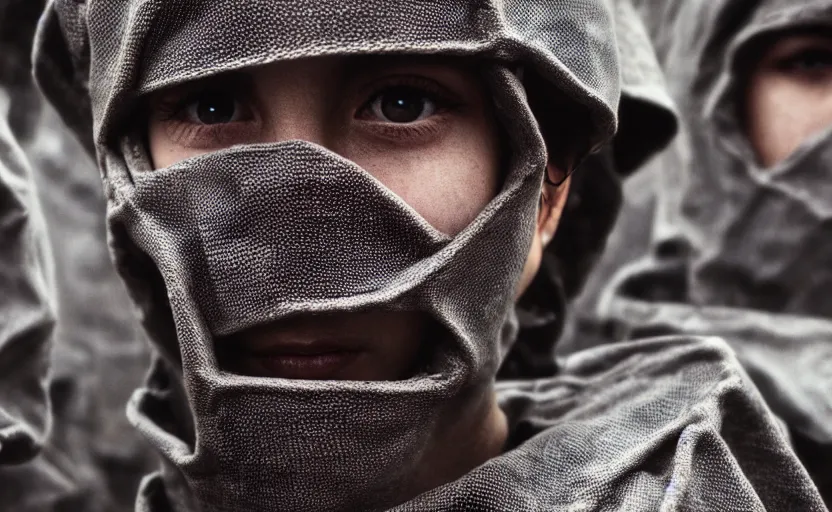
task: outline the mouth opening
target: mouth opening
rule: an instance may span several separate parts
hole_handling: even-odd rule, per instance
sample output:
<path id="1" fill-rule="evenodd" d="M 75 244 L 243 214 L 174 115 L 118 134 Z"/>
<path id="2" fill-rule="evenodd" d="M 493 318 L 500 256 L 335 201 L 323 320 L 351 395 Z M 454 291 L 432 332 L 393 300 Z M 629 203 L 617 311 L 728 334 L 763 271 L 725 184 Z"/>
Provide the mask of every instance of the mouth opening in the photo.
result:
<path id="1" fill-rule="evenodd" d="M 254 327 L 216 339 L 215 346 L 220 369 L 233 374 L 256 377 L 305 380 L 373 381 L 399 381 L 437 373 L 443 366 L 453 345 L 450 332 L 428 314 L 414 311 L 363 310 L 365 311 L 313 314 L 303 314 Z"/>

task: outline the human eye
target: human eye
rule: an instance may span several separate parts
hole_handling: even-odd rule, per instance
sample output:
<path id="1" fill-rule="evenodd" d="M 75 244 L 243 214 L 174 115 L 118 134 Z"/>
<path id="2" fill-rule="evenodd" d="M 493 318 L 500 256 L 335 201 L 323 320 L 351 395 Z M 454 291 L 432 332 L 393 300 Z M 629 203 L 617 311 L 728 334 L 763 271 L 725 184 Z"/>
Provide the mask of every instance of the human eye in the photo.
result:
<path id="1" fill-rule="evenodd" d="M 782 68 L 785 69 L 803 72 L 826 72 L 832 70 L 832 50 L 825 48 L 810 48 L 802 51 L 781 61 Z"/>
<path id="2" fill-rule="evenodd" d="M 784 37 L 774 43 L 770 51 L 776 69 L 783 73 L 809 79 L 823 79 L 832 74 L 832 39 L 825 37 L 798 34 Z"/>
<path id="3" fill-rule="evenodd" d="M 371 115 L 374 121 L 402 124 L 419 122 L 436 114 L 438 109 L 438 102 L 430 93 L 415 87 L 405 86 L 394 86 L 377 93 L 368 106 L 368 115 Z"/>
<path id="4" fill-rule="evenodd" d="M 185 148 L 206 150 L 217 149 L 240 143 L 250 142 L 252 126 L 256 118 L 248 89 L 238 80 L 226 80 L 194 84 L 160 93 L 156 100 L 151 102 L 151 120 L 162 124 L 168 137 L 172 143 Z"/>
<path id="5" fill-rule="evenodd" d="M 440 129 L 446 120 L 448 114 L 460 106 L 460 102 L 456 99 L 454 94 L 432 79 L 410 76 L 405 77 L 391 77 L 376 84 L 369 96 L 355 114 L 355 118 L 368 129 L 383 137 L 396 140 L 409 141 L 415 138 L 426 136 Z"/>
<path id="6" fill-rule="evenodd" d="M 232 91 L 224 90 L 207 90 L 199 93 L 187 100 L 180 114 L 183 121 L 198 125 L 211 125 L 226 124 L 245 121 L 248 117 L 245 105 Z"/>

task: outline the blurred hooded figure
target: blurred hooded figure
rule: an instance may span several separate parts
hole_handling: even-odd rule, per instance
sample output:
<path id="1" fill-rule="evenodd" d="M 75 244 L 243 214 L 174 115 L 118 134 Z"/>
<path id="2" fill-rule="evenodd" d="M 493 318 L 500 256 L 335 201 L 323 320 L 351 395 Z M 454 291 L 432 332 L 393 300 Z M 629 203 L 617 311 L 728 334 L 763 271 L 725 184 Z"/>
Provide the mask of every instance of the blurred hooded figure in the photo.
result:
<path id="1" fill-rule="evenodd" d="M 0 475 L 4 474 L 8 468 L 33 461 L 47 441 L 51 426 L 52 410 L 48 392 L 50 380 L 50 358 L 55 320 L 54 273 L 46 228 L 28 161 L 12 130 L 12 126 L 23 131 L 23 125 L 14 104 L 16 100 L 26 102 L 31 98 L 18 94 L 20 83 L 26 79 L 26 66 L 14 58 L 6 58 L 7 51 L 15 45 L 18 34 L 5 33 L 0 42 L 0 91 L 0 291 L 0 417 Z M 42 493 L 52 490 L 33 481 L 31 490 Z M 4 4 L 0 14 L 5 15 L 8 7 Z"/>
<path id="2" fill-rule="evenodd" d="M 49 3 L 38 34 L 35 68 L 42 89 L 97 159 L 107 199 L 107 222 L 114 258 L 158 354 L 145 386 L 132 395 L 128 418 L 163 457 L 162 469 L 144 478 L 135 510 L 403 510 L 676 509 L 694 506 L 822 510 L 818 495 L 745 375 L 721 341 L 705 338 L 662 339 L 595 350 L 567 359 L 556 378 L 493 385 L 497 368 L 517 333 L 514 300 L 531 282 L 568 196 L 569 173 L 582 158 L 608 140 L 615 129 L 619 82 L 612 9 L 600 2 L 573 0 L 558 6 L 533 2 L 378 3 L 358 2 L 84 2 L 61 0 Z"/>
<path id="3" fill-rule="evenodd" d="M 640 9 L 651 29 L 672 93 L 682 114 L 682 135 L 671 147 L 627 184 L 626 206 L 604 260 L 579 301 L 583 326 L 564 349 L 568 352 L 605 340 L 678 333 L 723 336 L 730 344 L 776 414 L 782 419 L 798 454 L 829 504 L 832 496 L 832 303 L 828 298 L 832 252 L 830 166 L 832 106 L 832 1 L 798 1 L 641 1 Z"/>
<path id="4" fill-rule="evenodd" d="M 47 392 L 49 380 L 49 356 L 53 337 L 55 306 L 51 252 L 39 203 L 32 181 L 29 164 L 12 133 L 9 122 L 13 99 L 5 87 L 0 92 L 0 285 L 4 292 L 0 297 L 0 308 L 3 313 L 0 328 L 0 360 L 2 364 L 0 375 L 0 468 L 32 459 L 42 447 L 49 432 L 51 416 L 50 404 Z M 13 82 L 17 77 L 15 63 L 4 60 L 0 68 L 0 77 L 5 82 Z M 2 48 L 8 45 L 4 40 Z"/>
<path id="5" fill-rule="evenodd" d="M 31 405 L 48 403 L 51 408 L 51 428 L 39 456 L 27 462 L 0 467 L 0 510 L 29 511 L 60 510 L 124 510 L 132 507 L 141 475 L 158 465 L 158 460 L 124 417 L 125 404 L 149 368 L 149 350 L 122 283 L 118 280 L 107 250 L 104 220 L 105 204 L 95 163 L 37 90 L 33 83 L 30 58 L 36 26 L 46 2 L 0 0 L 0 37 L 2 41 L 0 89 L 9 99 L 4 115 L 11 136 L 19 147 L 19 153 L 9 153 L 5 156 L 22 157 L 32 173 L 26 176 L 32 193 L 37 193 L 46 229 L 40 228 L 51 240 L 54 281 L 51 298 L 56 307 L 54 341 L 49 350 L 36 351 L 35 341 L 10 341 L 0 356 L 0 362 L 10 375 L 23 375 L 36 368 L 40 377 L 50 372 L 45 396 L 29 398 Z M 24 365 L 24 358 L 36 355 L 39 366 Z M 16 312 L 3 308 L 2 318 L 15 318 Z M 26 343 L 31 352 L 11 348 Z M 7 283 L 2 290 L 23 290 Z M 41 211 L 34 208 L 33 220 L 40 219 Z M 5 291 L 11 299 L 16 294 Z M 9 168 L 17 170 L 21 163 Z"/>

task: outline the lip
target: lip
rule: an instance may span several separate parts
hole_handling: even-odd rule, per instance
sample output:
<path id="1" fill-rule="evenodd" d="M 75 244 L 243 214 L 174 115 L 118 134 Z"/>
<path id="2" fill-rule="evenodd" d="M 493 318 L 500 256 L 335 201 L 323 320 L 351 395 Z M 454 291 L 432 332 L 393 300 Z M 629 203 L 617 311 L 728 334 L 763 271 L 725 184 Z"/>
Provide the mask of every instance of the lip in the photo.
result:
<path id="1" fill-rule="evenodd" d="M 248 360 L 265 376 L 277 378 L 307 380 L 335 380 L 343 370 L 351 365 L 360 354 L 357 352 L 332 352 L 321 354 L 296 354 L 292 355 L 286 354 L 259 355 Z"/>
<path id="2" fill-rule="evenodd" d="M 343 342 L 319 341 L 321 342 L 281 344 L 259 347 L 242 347 L 238 355 L 240 363 L 254 374 L 276 378 L 311 380 L 331 380 L 336 379 L 363 354 L 362 350 L 355 349 L 353 343 Z"/>

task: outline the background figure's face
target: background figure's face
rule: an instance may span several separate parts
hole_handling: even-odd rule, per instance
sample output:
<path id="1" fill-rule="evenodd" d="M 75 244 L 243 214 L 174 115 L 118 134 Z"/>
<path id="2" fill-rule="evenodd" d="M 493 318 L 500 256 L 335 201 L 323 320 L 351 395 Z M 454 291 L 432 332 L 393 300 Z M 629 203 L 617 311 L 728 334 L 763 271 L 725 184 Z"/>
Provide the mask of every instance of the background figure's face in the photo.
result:
<path id="1" fill-rule="evenodd" d="M 832 36 L 815 31 L 784 33 L 774 38 L 763 47 L 761 57 L 750 72 L 745 107 L 745 119 L 750 140 L 761 165 L 771 167 L 785 159 L 805 141 L 828 127 L 832 122 Z"/>
<path id="2" fill-rule="evenodd" d="M 463 61 L 420 58 L 367 57 L 363 58 L 324 58 L 278 63 L 187 84 L 159 92 L 149 99 L 148 144 L 154 167 L 163 168 L 187 158 L 240 144 L 301 140 L 316 143 L 358 164 L 403 200 L 436 229 L 452 237 L 464 229 L 497 194 L 501 183 L 497 129 L 480 76 Z M 218 352 L 226 368 L 243 374 L 292 378 L 355 380 L 394 380 L 410 377 L 416 370 L 433 326 L 428 318 L 417 312 L 366 311 L 357 313 L 301 317 L 254 328 L 218 341 Z"/>

